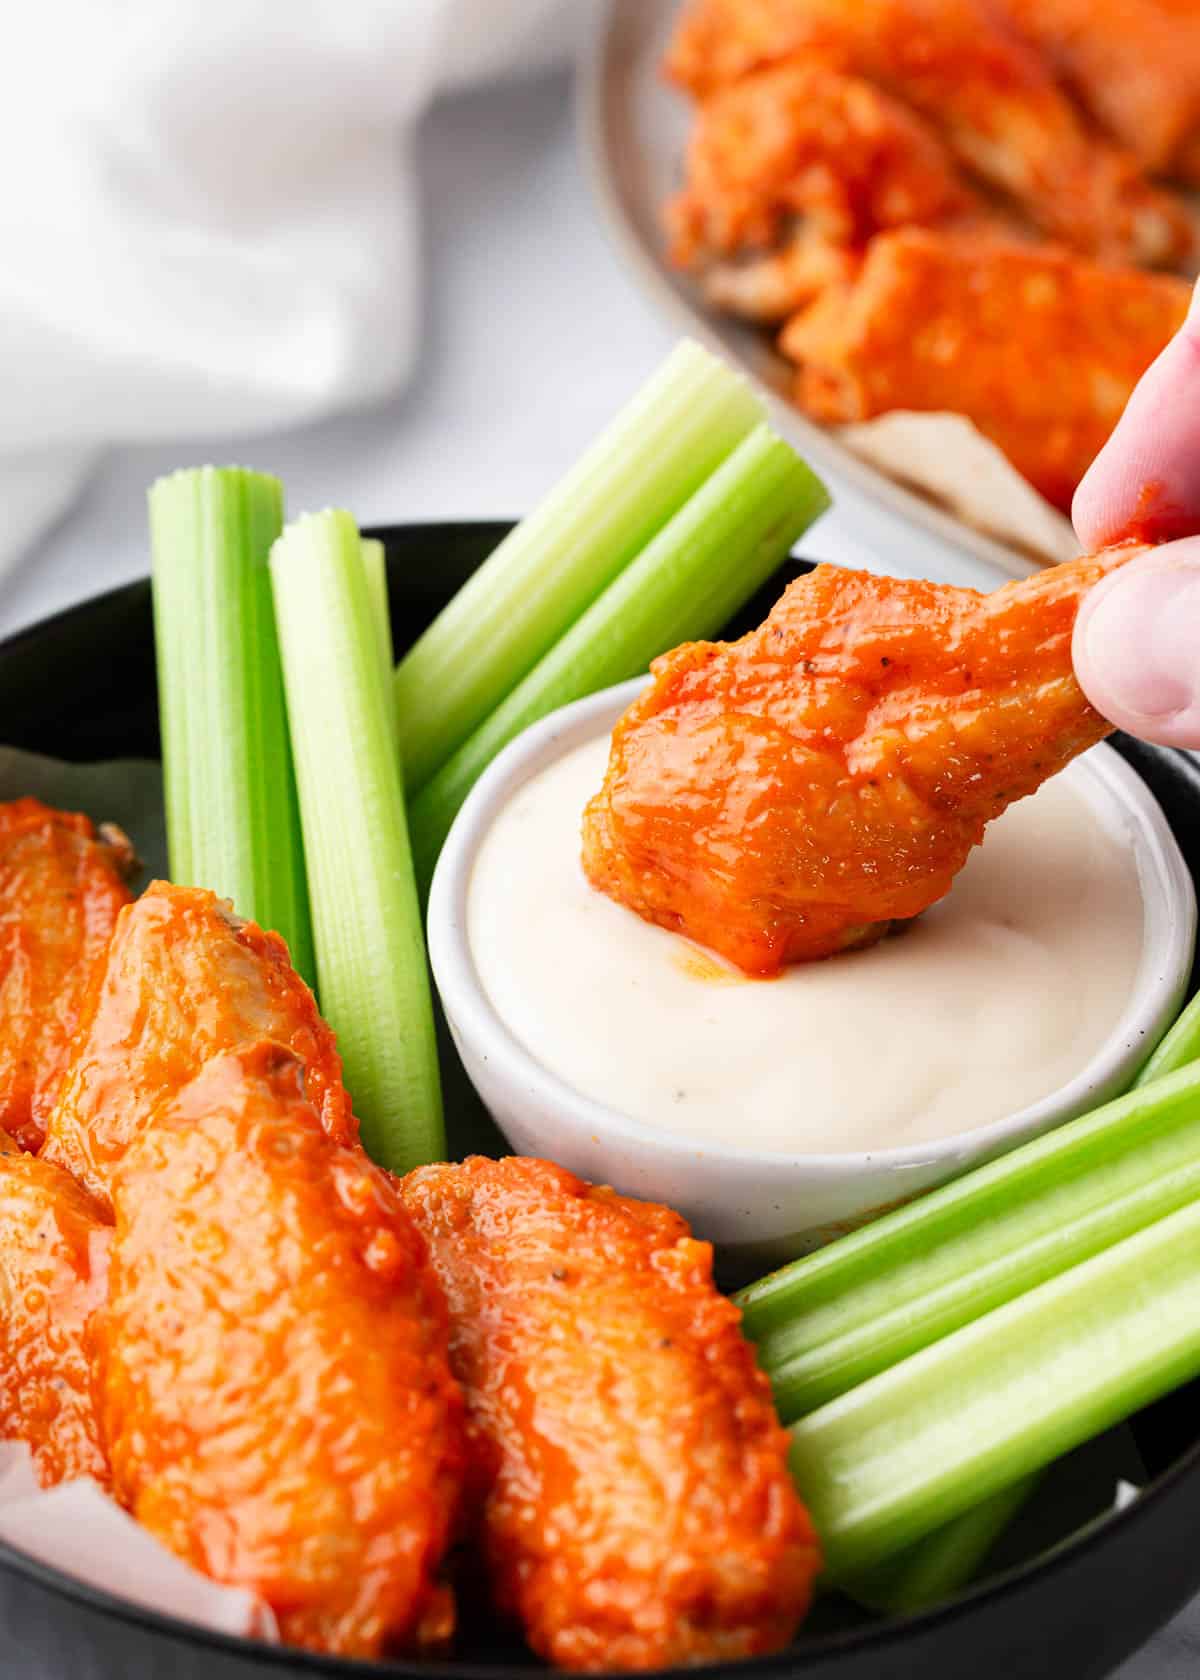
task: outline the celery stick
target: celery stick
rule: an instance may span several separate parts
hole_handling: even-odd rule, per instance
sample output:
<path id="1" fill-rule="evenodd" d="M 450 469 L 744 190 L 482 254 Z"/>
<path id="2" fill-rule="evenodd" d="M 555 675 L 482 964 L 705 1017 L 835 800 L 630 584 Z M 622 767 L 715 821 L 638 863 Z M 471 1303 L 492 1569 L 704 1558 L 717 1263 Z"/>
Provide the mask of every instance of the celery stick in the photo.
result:
<path id="1" fill-rule="evenodd" d="M 296 969 L 312 984 L 314 967 L 304 862 L 267 561 L 270 547 L 282 527 L 283 490 L 277 479 L 244 469 L 205 467 L 177 472 L 154 483 L 149 493 L 154 610 L 164 782 L 170 869 L 176 884 L 206 887 L 231 900 L 237 912 L 284 936 Z"/>
<path id="2" fill-rule="evenodd" d="M 527 726 L 565 704 L 645 670 L 652 658 L 679 642 L 710 637 L 768 579 L 798 537 L 829 503 L 825 489 L 795 453 L 763 424 L 745 440 L 639 556 L 599 597 L 416 797 L 410 813 L 418 879 L 427 886 L 440 848 L 466 795 L 495 755 Z"/>
<path id="3" fill-rule="evenodd" d="M 873 1569 L 840 1582 L 841 1589 L 855 1601 L 871 1609 L 895 1615 L 911 1615 L 940 1604 L 969 1585 L 999 1537 L 1027 1501 L 1042 1478 L 1036 1474 L 1024 1478 L 975 1505 L 913 1545 L 884 1560 Z"/>
<path id="4" fill-rule="evenodd" d="M 1195 1201 L 926 1348 L 804 1418 L 792 1428 L 792 1469 L 820 1536 L 829 1580 L 850 1579 L 1200 1373 L 1200 1204 Z"/>
<path id="5" fill-rule="evenodd" d="M 694 343 L 684 341 L 600 435 L 575 466 L 501 544 L 405 655 L 396 672 L 396 697 L 406 778 L 410 789 L 418 791 L 601 592 L 670 519 L 763 417 L 762 405 L 748 386 L 721 362 Z"/>
<path id="6" fill-rule="evenodd" d="M 1098 1109 L 885 1216 L 751 1286 L 738 1297 L 747 1334 L 756 1341 L 784 1421 L 794 1420 L 955 1329 L 1200 1196 L 1200 1065 L 1181 1070 Z"/>
<path id="7" fill-rule="evenodd" d="M 444 1155 L 444 1136 L 432 1005 L 420 914 L 412 871 L 398 759 L 388 717 L 388 700 L 366 572 L 353 519 L 342 511 L 328 511 L 299 519 L 275 543 L 270 562 L 308 863 L 321 1007 L 336 1034 L 349 1089 L 369 1153 L 383 1166 L 398 1173 Z"/>
<path id="8" fill-rule="evenodd" d="M 1140 1088 L 1197 1060 L 1200 1056 L 1200 992 L 1183 1010 L 1141 1070 L 1135 1083 L 1135 1088 Z"/>
<path id="9" fill-rule="evenodd" d="M 378 656 L 384 676 L 389 724 L 398 743 L 398 721 L 391 688 L 391 683 L 394 666 L 394 650 L 391 630 L 385 549 L 383 543 L 377 539 L 362 538 L 360 542 L 361 557 L 368 587 L 372 616 L 378 647 Z"/>

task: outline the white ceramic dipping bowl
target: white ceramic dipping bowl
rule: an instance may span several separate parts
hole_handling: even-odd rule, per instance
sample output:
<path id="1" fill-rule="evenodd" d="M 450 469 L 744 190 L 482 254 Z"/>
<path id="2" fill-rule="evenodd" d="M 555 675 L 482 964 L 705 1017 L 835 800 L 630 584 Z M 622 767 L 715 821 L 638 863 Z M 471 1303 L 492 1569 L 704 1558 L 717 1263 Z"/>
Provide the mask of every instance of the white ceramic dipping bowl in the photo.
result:
<path id="1" fill-rule="evenodd" d="M 875 1214 L 1081 1114 L 1123 1089 L 1180 1006 L 1190 969 L 1196 928 L 1196 905 L 1190 875 L 1159 806 L 1143 782 L 1110 746 L 1100 746 L 1078 760 L 1063 774 L 1100 783 L 1103 797 L 1119 809 L 1135 853 L 1146 911 L 1143 952 L 1128 1006 L 1102 1048 L 1072 1081 L 1038 1101 L 989 1125 L 916 1146 L 854 1153 L 789 1154 L 723 1146 L 656 1129 L 574 1090 L 514 1037 L 491 1004 L 478 975 L 468 940 L 468 891 L 478 847 L 503 806 L 523 784 L 565 753 L 609 730 L 645 684 L 639 678 L 564 708 L 520 735 L 492 764 L 468 797 L 445 844 L 432 885 L 428 917 L 430 960 L 453 1036 L 468 1075 L 515 1152 L 551 1158 L 591 1181 L 607 1183 L 635 1196 L 668 1202 L 688 1217 L 697 1233 L 719 1244 L 730 1267 L 773 1265 L 808 1250 Z"/>

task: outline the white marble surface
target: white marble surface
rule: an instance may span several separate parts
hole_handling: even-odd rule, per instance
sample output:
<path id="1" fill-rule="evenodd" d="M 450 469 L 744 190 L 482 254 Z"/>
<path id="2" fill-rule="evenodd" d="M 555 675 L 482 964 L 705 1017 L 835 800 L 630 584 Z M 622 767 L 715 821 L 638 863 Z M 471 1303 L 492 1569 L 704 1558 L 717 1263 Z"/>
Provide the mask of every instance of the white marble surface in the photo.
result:
<path id="1" fill-rule="evenodd" d="M 6 633 L 84 596 L 147 571 L 143 492 L 157 473 L 197 460 L 244 460 L 283 476 L 293 509 L 340 501 L 366 522 L 518 515 L 558 475 L 669 347 L 673 338 L 619 267 L 591 205 L 577 156 L 567 78 L 559 76 L 459 98 L 432 113 L 419 136 L 419 159 L 428 219 L 428 329 L 417 377 L 402 396 L 383 408 L 251 443 L 217 436 L 114 452 L 76 507 L 0 588 L 0 633 Z M 839 504 L 802 545 L 813 556 L 908 571 L 914 539 L 882 530 L 869 508 L 834 485 Z M 1189 1680 L 1200 1670 L 1200 1609 L 1198 1604 L 1120 1671 L 1120 1680 Z"/>

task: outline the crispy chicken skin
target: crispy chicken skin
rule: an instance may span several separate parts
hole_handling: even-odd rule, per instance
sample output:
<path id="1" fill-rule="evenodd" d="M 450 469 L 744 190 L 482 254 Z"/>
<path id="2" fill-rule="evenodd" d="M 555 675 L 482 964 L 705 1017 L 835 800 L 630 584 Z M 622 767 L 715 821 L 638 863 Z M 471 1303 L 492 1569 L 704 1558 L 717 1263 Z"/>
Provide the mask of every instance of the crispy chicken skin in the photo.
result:
<path id="1" fill-rule="evenodd" d="M 815 64 L 793 61 L 762 71 L 717 92 L 700 108 L 688 150 L 686 189 L 666 207 L 673 262 L 701 272 L 706 293 L 716 306 L 760 320 L 784 319 L 834 280 L 852 277 L 863 245 L 878 230 L 908 223 L 935 224 L 983 214 L 977 197 L 959 178 L 953 161 L 927 123 L 867 82 Z"/>
<path id="2" fill-rule="evenodd" d="M 18 1439 L 27 1443 L 43 1486 L 85 1475 L 107 1484 L 107 1461 L 99 1440 L 85 1332 L 91 1314 L 104 1297 L 107 1229 L 102 1211 L 66 1172 L 21 1151 L 8 1135 L 0 1133 L 0 1440 Z"/>
<path id="3" fill-rule="evenodd" d="M 1195 0 L 998 0 L 1013 26 L 1042 52 L 1059 79 L 1079 98 L 1097 122 L 1137 157 L 1146 169 L 1196 182 L 1195 165 L 1200 139 L 1200 11 Z"/>
<path id="4" fill-rule="evenodd" d="M 1185 319 L 1190 298 L 1189 285 L 1174 277 L 1103 268 L 1057 250 L 993 243 L 913 228 L 878 236 L 854 282 L 831 286 L 812 307 L 789 322 L 780 339 L 782 351 L 799 365 L 794 394 L 807 413 L 825 422 L 862 421 L 891 410 L 954 411 L 965 415 L 1049 501 L 1066 511 L 1082 475 L 1110 433 L 1137 381 Z"/>
<path id="5" fill-rule="evenodd" d="M 791 584 L 762 625 L 738 642 L 686 644 L 654 662 L 652 684 L 617 723 L 605 782 L 584 813 L 583 862 L 592 884 L 650 921 L 688 935 L 752 975 L 771 976 L 788 963 L 818 959 L 878 938 L 893 921 L 914 917 L 944 895 L 989 821 L 1107 734 L 1110 727 L 1087 703 L 1072 674 L 1071 637 L 1078 604 L 1088 588 L 1143 547 L 1131 542 L 987 593 L 824 566 Z"/>
<path id="6" fill-rule="evenodd" d="M 712 1286 L 710 1245 L 694 1241 L 684 1220 L 665 1207 L 625 1199 L 539 1159 L 471 1160 L 419 1169 L 402 1182 L 402 1197 L 426 1239 L 450 1306 L 452 1365 L 466 1392 L 477 1475 L 482 1485 L 481 1539 L 497 1606 L 519 1620 L 535 1652 L 567 1670 L 644 1669 L 746 1657 L 785 1646 L 807 1606 L 819 1561 L 817 1543 L 787 1471 L 787 1437 L 777 1421 L 767 1383 L 739 1329 L 739 1311 Z"/>
<path id="7" fill-rule="evenodd" d="M 1044 232 L 1105 260 L 1166 267 L 1186 266 L 1195 258 L 1195 221 L 1179 199 L 1147 181 L 1133 157 L 1090 132 L 1033 47 L 1016 35 L 991 0 L 693 0 L 685 7 L 665 64 L 669 74 L 699 97 L 762 66 L 799 56 L 869 80 L 922 114 L 942 136 L 951 152 L 979 178 L 1014 201 Z"/>
<path id="8" fill-rule="evenodd" d="M 282 1045 L 260 1044 L 215 1057 L 131 1144 L 112 1180 L 116 1218 L 107 1309 L 96 1320 L 97 1390 L 116 1494 L 158 1540 L 214 1579 L 254 1589 L 275 1609 L 284 1641 L 314 1650 L 366 1657 L 442 1644 L 453 1627 L 452 1601 L 437 1576 L 456 1518 L 465 1458 L 461 1395 L 448 1370 L 446 1310 L 423 1247 L 392 1183 L 360 1151 L 331 1142 L 305 1092 L 307 1067 Z"/>
<path id="9" fill-rule="evenodd" d="M 293 969 L 283 939 L 235 916 L 229 905 L 208 891 L 155 882 L 120 917 L 105 964 L 94 975 L 84 1007 L 74 1058 L 49 1124 L 44 1156 L 68 1169 L 106 1206 L 112 1170 L 157 1103 L 186 1084 L 213 1054 L 267 1037 L 288 1045 L 305 1063 L 307 1093 L 331 1139 L 352 1142 L 358 1133 L 344 1086 L 334 1036 L 319 1014 L 312 994 Z"/>
<path id="10" fill-rule="evenodd" d="M 37 1151 L 65 1072 L 89 976 L 103 956 L 121 908 L 131 901 L 127 881 L 134 863 L 129 841 L 114 828 L 97 833 L 87 816 L 56 811 L 31 798 L 0 805 L 0 1125 L 25 1149 Z"/>

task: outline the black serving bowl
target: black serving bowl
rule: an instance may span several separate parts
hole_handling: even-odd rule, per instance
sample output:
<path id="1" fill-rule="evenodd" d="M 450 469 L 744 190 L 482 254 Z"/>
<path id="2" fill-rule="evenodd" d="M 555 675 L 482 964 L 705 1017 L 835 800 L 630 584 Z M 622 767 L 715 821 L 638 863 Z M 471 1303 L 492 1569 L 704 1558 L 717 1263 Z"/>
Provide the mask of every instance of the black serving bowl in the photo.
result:
<path id="1" fill-rule="evenodd" d="M 901 1680 L 919 1674 L 978 1680 L 1090 1680 L 1107 1674 L 1200 1588 L 1200 1395 L 1194 1387 L 1172 1395 L 1136 1418 L 1126 1437 L 1150 1481 L 1128 1509 L 1102 1519 L 1033 1561 L 1016 1563 L 941 1609 L 904 1620 L 870 1620 L 844 1607 L 822 1605 L 792 1649 L 777 1656 L 708 1670 L 718 1680 L 736 1675 L 768 1680 L 798 1674 L 809 1680 Z M 0 1544 L 0 1674 L 43 1680 L 261 1680 L 287 1673 L 329 1677 L 428 1676 L 432 1667 L 455 1680 L 519 1680 L 534 1664 L 517 1641 L 464 1610 L 458 1660 L 451 1663 L 360 1664 L 312 1656 L 209 1633 L 118 1601 Z M 0 644 L 0 741 L 72 762 L 159 755 L 150 589 L 142 582 L 96 597 Z M 375 532 L 387 545 L 395 643 L 402 650 L 494 547 L 507 526 L 472 524 L 388 528 Z M 1116 745 L 1160 799 L 1200 890 L 1200 771 L 1189 756 L 1117 738 Z M 503 1148 L 445 1039 L 443 1049 L 452 1153 Z M 743 615 L 755 623 L 786 580 L 786 568 Z M 1084 1451 L 1075 1461 L 1094 1480 L 1099 1475 Z M 1108 1503 L 1110 1481 L 1094 1511 Z"/>

